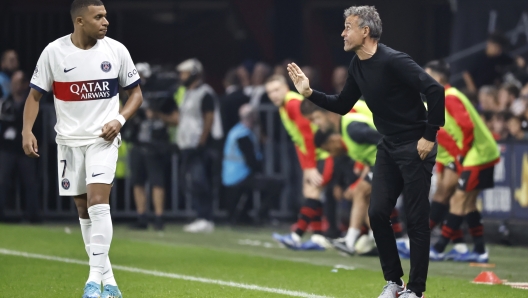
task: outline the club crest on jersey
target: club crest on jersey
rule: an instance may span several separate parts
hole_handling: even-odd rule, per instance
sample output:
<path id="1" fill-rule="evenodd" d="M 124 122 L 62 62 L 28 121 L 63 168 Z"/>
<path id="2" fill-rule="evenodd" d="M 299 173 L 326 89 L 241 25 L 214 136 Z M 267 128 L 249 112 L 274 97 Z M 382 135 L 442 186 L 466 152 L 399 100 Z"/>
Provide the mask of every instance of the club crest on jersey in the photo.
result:
<path id="1" fill-rule="evenodd" d="M 66 190 L 68 190 L 70 187 L 70 183 L 68 179 L 64 178 L 61 183 L 62 188 Z"/>
<path id="2" fill-rule="evenodd" d="M 112 67 L 110 63 L 111 62 L 105 61 L 104 60 L 101 64 L 101 68 L 103 72 L 108 72 L 110 71 Z"/>

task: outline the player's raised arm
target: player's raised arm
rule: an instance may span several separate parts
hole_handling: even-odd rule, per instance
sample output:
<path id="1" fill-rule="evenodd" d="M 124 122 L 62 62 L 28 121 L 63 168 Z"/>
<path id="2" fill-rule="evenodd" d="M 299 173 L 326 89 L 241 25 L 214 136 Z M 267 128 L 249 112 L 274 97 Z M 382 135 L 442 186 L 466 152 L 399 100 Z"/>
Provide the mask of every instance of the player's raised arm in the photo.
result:
<path id="1" fill-rule="evenodd" d="M 361 96 L 361 92 L 353 77 L 349 74 L 343 89 L 339 95 L 327 95 L 321 92 L 311 89 L 309 85 L 309 80 L 299 67 L 294 63 L 292 63 L 287 66 L 288 73 L 299 93 L 300 93 L 306 98 L 323 108 L 342 115 L 348 113 Z"/>
<path id="2" fill-rule="evenodd" d="M 39 158 L 37 141 L 32 131 L 33 127 L 39 111 L 39 102 L 43 94 L 32 88 L 30 91 L 25 104 L 23 116 L 22 144 L 24 152 L 27 156 L 34 158 Z"/>

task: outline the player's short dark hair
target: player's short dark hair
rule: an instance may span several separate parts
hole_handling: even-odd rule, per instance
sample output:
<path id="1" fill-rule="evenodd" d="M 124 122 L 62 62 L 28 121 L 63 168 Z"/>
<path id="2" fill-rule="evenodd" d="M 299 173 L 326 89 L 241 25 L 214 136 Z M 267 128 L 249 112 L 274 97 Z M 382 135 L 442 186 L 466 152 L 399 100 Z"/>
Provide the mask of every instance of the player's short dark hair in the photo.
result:
<path id="1" fill-rule="evenodd" d="M 328 140 L 333 133 L 332 131 L 323 132 L 321 129 L 318 129 L 314 135 L 314 143 L 317 148 L 321 148 Z"/>
<path id="2" fill-rule="evenodd" d="M 509 94 L 515 96 L 513 97 L 518 98 L 520 94 L 520 89 L 514 84 L 510 83 L 506 82 L 508 83 L 503 83 L 500 88 L 501 89 L 506 90 Z"/>
<path id="3" fill-rule="evenodd" d="M 305 116 L 308 116 L 317 111 L 327 112 L 328 111 L 318 106 L 309 100 L 306 99 L 302 101 L 300 107 L 301 114 Z"/>
<path id="4" fill-rule="evenodd" d="M 446 62 L 443 60 L 435 60 L 428 62 L 425 66 L 425 68 L 429 68 L 430 69 L 434 72 L 442 76 L 445 81 L 449 81 L 450 75 L 450 65 Z"/>
<path id="5" fill-rule="evenodd" d="M 100 0 L 74 0 L 71 5 L 70 13 L 73 21 L 78 15 L 80 10 L 81 10 L 90 6 L 102 6 L 104 5 L 102 1 Z"/>

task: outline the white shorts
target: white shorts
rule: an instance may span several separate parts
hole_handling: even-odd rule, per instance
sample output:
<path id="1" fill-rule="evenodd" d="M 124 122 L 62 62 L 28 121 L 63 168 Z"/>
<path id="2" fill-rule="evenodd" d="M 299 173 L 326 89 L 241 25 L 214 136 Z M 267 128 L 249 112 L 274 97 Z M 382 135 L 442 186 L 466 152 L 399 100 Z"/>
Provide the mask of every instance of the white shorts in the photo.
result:
<path id="1" fill-rule="evenodd" d="M 115 176 L 116 166 L 118 155 L 118 148 L 120 145 L 120 140 L 116 137 L 113 142 L 107 142 L 105 141 L 79 147 L 71 147 L 64 145 L 58 145 L 58 166 L 59 196 L 76 196 L 87 193 L 87 185 L 93 183 L 112 184 Z"/>

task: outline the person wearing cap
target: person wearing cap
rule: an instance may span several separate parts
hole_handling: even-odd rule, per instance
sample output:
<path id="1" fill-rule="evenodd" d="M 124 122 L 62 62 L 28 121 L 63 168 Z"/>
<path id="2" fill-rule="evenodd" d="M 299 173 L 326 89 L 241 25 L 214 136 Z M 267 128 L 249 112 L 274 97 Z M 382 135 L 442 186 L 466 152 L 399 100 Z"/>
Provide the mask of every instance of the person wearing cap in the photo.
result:
<path id="1" fill-rule="evenodd" d="M 141 79 L 144 101 L 136 116 L 129 121 L 128 127 L 123 134 L 124 138 L 132 143 L 132 147 L 130 151 L 130 162 L 131 178 L 138 219 L 132 228 L 139 229 L 147 229 L 148 225 L 146 192 L 145 187 L 146 182 L 150 183 L 152 194 L 152 200 L 154 208 L 154 229 L 159 231 L 164 229 L 163 217 L 165 192 L 166 167 L 170 159 L 170 149 L 168 125 L 178 125 L 178 112 L 176 104 L 169 92 L 160 92 L 152 88 L 153 77 L 151 78 L 152 72 L 149 63 L 143 62 L 135 65 Z"/>
<path id="2" fill-rule="evenodd" d="M 180 80 L 186 89 L 181 103 L 178 108 L 180 117 L 176 137 L 177 144 L 180 149 L 182 163 L 181 167 L 185 194 L 191 198 L 198 217 L 192 222 L 184 227 L 184 231 L 193 233 L 204 232 L 213 232 L 214 224 L 212 220 L 213 190 L 219 187 L 220 171 L 221 140 L 223 136 L 223 132 L 219 106 L 215 92 L 208 84 L 204 83 L 203 74 L 203 66 L 199 60 L 193 58 L 184 61 L 177 66 Z"/>

